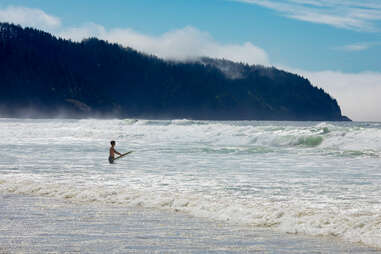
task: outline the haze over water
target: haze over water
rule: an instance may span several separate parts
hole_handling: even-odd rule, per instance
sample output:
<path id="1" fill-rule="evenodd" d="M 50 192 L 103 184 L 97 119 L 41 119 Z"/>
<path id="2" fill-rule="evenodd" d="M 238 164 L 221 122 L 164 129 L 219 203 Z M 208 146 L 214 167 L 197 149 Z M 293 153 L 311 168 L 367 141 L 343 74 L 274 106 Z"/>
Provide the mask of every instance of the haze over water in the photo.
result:
<path id="1" fill-rule="evenodd" d="M 180 120 L 160 121 L 125 119 L 127 120 L 44 120 L 0 119 L 0 194 L 8 194 L 45 196 L 77 203 L 95 203 L 106 207 L 112 204 L 183 213 L 213 221 L 220 221 L 278 232 L 304 234 L 312 236 L 333 236 L 338 239 L 381 249 L 381 123 L 285 122 L 263 122 L 259 121 L 221 122 Z M 110 140 L 117 140 L 116 149 L 122 153 L 133 149 L 133 153 L 111 165 L 107 161 Z"/>

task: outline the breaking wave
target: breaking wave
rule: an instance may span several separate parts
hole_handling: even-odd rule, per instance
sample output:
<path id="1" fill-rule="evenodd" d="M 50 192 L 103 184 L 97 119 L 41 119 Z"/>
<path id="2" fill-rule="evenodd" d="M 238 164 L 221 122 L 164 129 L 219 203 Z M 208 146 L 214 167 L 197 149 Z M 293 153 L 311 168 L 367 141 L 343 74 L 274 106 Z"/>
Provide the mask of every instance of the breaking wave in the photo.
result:
<path id="1" fill-rule="evenodd" d="M 324 123 L 310 124 L 306 126 L 301 123 L 263 122 L 252 121 L 230 122 L 184 120 L 149 120 L 127 119 L 124 122 L 128 125 L 144 128 L 166 127 L 169 134 L 174 130 L 175 134 L 180 133 L 186 141 L 191 136 L 195 137 L 200 136 L 206 141 L 222 143 L 227 140 L 233 141 L 230 144 L 248 145 L 271 148 L 272 147 L 282 147 L 321 148 L 327 150 L 339 150 L 341 155 L 366 156 L 381 156 L 381 127 L 376 123 L 360 123 L 353 125 L 342 123 L 330 124 L 332 123 Z M 225 150 L 221 149 L 222 153 L 229 150 L 228 144 Z"/>

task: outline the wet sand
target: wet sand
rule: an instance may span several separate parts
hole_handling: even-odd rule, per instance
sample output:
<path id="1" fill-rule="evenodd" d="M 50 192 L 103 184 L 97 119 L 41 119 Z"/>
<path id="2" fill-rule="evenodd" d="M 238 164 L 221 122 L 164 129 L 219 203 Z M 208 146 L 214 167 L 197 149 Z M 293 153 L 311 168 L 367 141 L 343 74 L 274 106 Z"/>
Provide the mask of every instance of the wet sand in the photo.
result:
<path id="1" fill-rule="evenodd" d="M 0 254 L 17 253 L 374 253 L 381 253 L 381 251 L 364 246 L 340 241 L 334 238 L 323 238 L 284 234 L 247 227 L 238 226 L 196 218 L 183 214 L 139 208 L 131 208 L 98 204 L 77 204 L 44 197 L 25 196 L 13 195 L 0 195 Z"/>

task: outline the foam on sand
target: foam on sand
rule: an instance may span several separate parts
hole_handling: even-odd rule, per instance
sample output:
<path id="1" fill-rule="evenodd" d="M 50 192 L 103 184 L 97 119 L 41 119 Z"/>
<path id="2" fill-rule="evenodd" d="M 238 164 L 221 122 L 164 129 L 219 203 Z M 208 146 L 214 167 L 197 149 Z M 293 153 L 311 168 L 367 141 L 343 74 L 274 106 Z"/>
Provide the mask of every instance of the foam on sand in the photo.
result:
<path id="1" fill-rule="evenodd" d="M 258 228 L 270 228 L 281 232 L 295 234 L 304 234 L 314 236 L 333 236 L 355 243 L 363 243 L 369 246 L 381 248 L 381 223 L 380 204 L 365 207 L 361 202 L 343 202 L 339 207 L 337 203 L 333 206 L 327 201 L 319 205 L 315 203 L 297 199 L 285 201 L 261 199 L 236 199 L 226 196 L 214 196 L 204 195 L 200 193 L 162 192 L 153 189 L 137 190 L 127 186 L 108 186 L 97 183 L 79 187 L 75 184 L 55 182 L 49 184 L 49 180 L 42 177 L 36 179 L 32 176 L 17 175 L 5 177 L 0 177 L 0 193 L 6 193 L 52 197 L 77 203 L 84 203 L 117 204 L 132 208 L 138 207 L 180 212 L 201 218 L 217 221 L 227 222 L 244 226 L 254 226 Z"/>
<path id="2" fill-rule="evenodd" d="M 316 238 L 305 236 L 284 234 L 265 230 L 260 230 L 250 227 L 244 227 L 223 223 L 216 223 L 178 213 L 174 214 L 163 211 L 139 208 L 128 208 L 116 205 L 100 206 L 94 203 L 77 205 L 49 198 L 13 195 L 0 196 L 0 233 L 0 252 L 5 253 L 128 253 L 201 253 L 209 252 L 222 253 L 313 253 L 370 253 L 374 254 L 381 253 L 373 249 L 358 245 L 335 241 L 334 238 Z"/>

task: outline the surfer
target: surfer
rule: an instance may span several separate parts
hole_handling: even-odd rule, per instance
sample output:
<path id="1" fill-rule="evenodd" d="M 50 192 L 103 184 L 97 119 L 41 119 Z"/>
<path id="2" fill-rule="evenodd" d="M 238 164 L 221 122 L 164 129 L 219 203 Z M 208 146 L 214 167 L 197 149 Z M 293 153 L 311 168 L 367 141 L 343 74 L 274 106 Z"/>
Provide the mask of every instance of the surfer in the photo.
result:
<path id="1" fill-rule="evenodd" d="M 115 158 L 115 154 L 117 154 L 121 156 L 122 154 L 115 150 L 115 147 L 114 149 L 116 142 L 114 141 L 112 141 L 110 142 L 111 146 L 109 150 L 109 159 L 108 157 L 109 163 L 113 164 L 112 163 L 114 162 Z"/>

